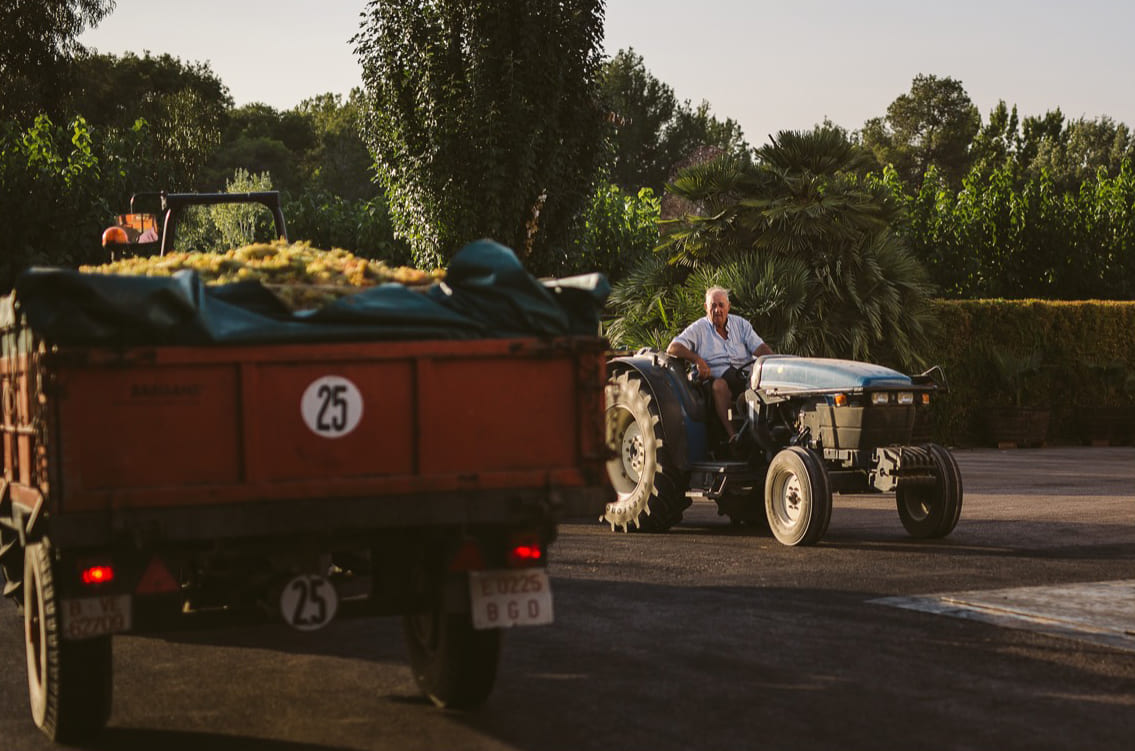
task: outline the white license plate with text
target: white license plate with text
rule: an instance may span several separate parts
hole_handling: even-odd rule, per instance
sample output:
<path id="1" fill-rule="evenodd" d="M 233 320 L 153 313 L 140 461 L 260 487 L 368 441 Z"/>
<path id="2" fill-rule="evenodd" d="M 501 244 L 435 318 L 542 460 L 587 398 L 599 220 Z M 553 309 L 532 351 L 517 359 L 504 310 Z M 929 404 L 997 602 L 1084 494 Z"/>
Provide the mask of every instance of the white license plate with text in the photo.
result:
<path id="1" fill-rule="evenodd" d="M 470 572 L 470 589 L 473 625 L 475 629 L 482 629 L 549 624 L 553 622 L 552 596 L 547 571 L 541 568 Z"/>
<path id="2" fill-rule="evenodd" d="M 63 638 L 67 640 L 78 640 L 127 631 L 132 627 L 132 600 L 129 594 L 122 595 L 62 600 L 60 604 L 62 609 Z"/>

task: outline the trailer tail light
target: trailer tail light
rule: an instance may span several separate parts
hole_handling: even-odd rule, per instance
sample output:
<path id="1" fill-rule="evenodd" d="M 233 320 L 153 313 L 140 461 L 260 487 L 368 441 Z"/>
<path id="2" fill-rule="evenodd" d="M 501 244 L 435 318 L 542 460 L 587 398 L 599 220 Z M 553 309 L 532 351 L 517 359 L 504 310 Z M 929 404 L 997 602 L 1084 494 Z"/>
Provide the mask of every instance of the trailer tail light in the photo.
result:
<path id="1" fill-rule="evenodd" d="M 545 550 L 538 535 L 528 533 L 514 537 L 509 552 L 509 566 L 513 568 L 524 568 L 544 565 Z"/>
<path id="2" fill-rule="evenodd" d="M 108 583 L 113 581 L 115 577 L 115 573 L 112 566 L 99 564 L 86 567 L 80 573 L 80 579 L 84 585 L 93 586 Z"/>

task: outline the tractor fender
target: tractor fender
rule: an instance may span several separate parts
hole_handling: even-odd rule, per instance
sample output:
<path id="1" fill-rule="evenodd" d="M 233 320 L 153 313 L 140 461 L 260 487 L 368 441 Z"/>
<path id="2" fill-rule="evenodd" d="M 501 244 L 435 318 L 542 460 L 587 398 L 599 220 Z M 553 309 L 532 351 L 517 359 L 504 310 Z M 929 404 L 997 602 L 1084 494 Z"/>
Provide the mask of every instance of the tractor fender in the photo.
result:
<path id="1" fill-rule="evenodd" d="M 673 466 L 683 472 L 689 471 L 693 462 L 703 460 L 708 455 L 708 443 L 706 427 L 706 406 L 703 399 L 698 399 L 691 389 L 683 373 L 669 364 L 670 358 L 664 354 L 651 351 L 613 358 L 608 363 L 608 375 L 612 377 L 627 371 L 634 371 L 642 380 L 659 409 L 663 439 L 662 449 L 667 453 Z"/>

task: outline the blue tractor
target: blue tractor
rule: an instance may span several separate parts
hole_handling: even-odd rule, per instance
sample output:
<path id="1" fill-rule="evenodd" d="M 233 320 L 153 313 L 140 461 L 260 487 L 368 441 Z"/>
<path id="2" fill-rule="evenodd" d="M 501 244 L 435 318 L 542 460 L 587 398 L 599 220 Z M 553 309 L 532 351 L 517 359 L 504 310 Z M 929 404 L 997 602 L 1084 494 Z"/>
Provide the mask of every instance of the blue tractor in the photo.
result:
<path id="1" fill-rule="evenodd" d="M 916 539 L 948 536 L 958 522 L 963 501 L 962 478 L 952 453 L 937 443 L 911 441 L 917 413 L 947 387 L 939 367 L 911 376 L 879 365 L 846 360 L 768 354 L 751 362 L 748 388 L 737 400 L 731 415 L 741 440 L 729 445 L 715 413 L 708 384 L 699 381 L 686 362 L 647 348 L 634 354 L 611 359 L 606 393 L 608 440 L 616 455 L 608 462 L 608 473 L 617 495 L 600 518 L 614 529 L 664 532 L 677 523 L 695 498 L 712 500 L 733 522 L 767 526 L 779 542 L 788 545 L 812 545 L 822 540 L 830 521 L 833 493 L 895 493 L 899 520 Z"/>

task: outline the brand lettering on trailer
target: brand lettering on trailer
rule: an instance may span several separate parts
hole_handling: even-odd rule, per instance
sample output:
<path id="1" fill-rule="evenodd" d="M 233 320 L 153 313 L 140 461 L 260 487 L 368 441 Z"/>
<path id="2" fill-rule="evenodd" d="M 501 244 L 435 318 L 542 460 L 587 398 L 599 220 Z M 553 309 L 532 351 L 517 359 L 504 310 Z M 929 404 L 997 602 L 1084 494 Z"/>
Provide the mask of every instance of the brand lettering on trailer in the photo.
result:
<path id="1" fill-rule="evenodd" d="M 130 387 L 130 398 L 135 399 L 195 399 L 201 395 L 203 388 L 201 384 L 172 384 L 150 383 L 133 383 Z"/>

